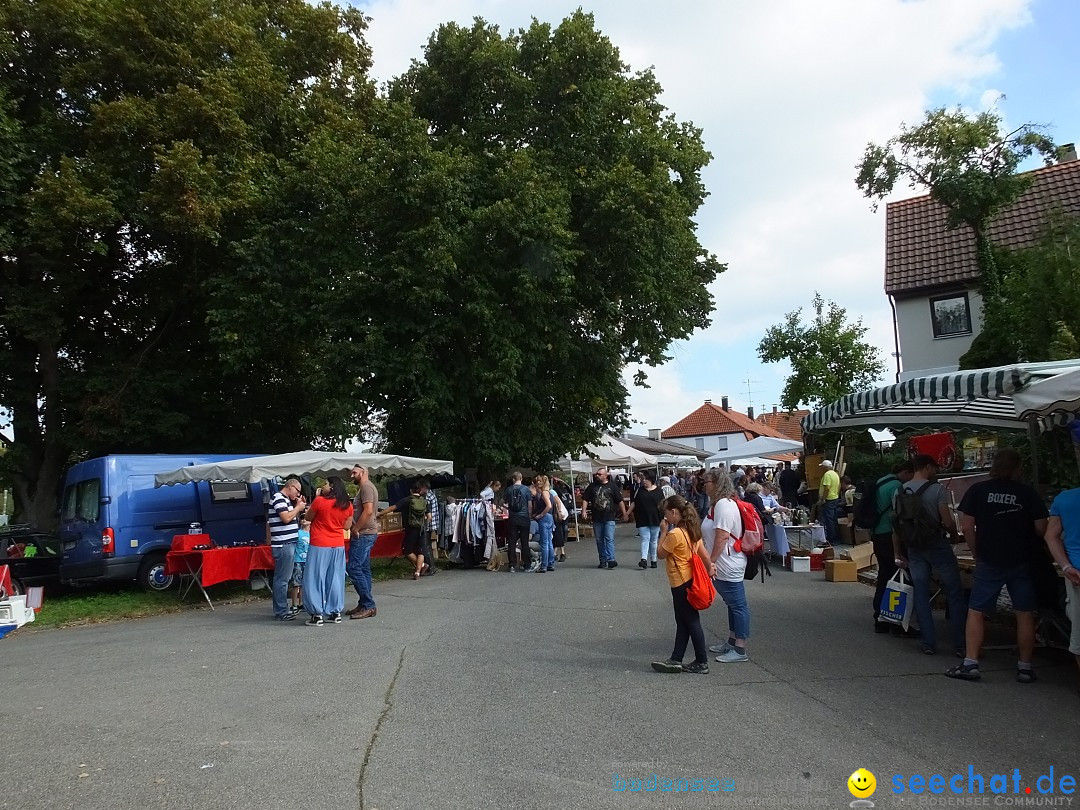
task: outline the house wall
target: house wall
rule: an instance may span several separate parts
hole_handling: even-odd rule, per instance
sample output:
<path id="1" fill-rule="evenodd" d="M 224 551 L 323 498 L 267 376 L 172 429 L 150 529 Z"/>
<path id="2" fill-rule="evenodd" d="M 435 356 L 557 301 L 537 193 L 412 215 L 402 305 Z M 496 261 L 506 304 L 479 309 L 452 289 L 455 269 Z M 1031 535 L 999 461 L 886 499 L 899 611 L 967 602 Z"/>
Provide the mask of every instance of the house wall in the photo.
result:
<path id="1" fill-rule="evenodd" d="M 702 438 L 704 445 L 703 450 L 707 452 L 712 453 L 734 448 L 741 444 L 745 444 L 747 440 L 744 433 L 739 433 L 692 437 L 686 437 L 667 439 L 669 441 L 677 443 L 693 449 L 698 449 L 697 440 Z"/>
<path id="2" fill-rule="evenodd" d="M 900 376 L 901 380 L 958 370 L 960 357 L 970 348 L 973 338 L 980 331 L 982 324 L 982 302 L 979 293 L 973 290 L 966 290 L 970 310 L 971 332 L 963 335 L 935 337 L 930 299 L 941 297 L 940 293 L 932 295 L 895 300 L 902 369 Z"/>

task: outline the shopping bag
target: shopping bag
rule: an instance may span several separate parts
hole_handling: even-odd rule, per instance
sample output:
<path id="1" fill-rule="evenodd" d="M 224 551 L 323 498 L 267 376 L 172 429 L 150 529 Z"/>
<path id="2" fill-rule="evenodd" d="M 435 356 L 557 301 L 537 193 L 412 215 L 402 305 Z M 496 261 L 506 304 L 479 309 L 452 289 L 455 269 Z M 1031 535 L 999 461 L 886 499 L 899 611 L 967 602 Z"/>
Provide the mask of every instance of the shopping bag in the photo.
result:
<path id="1" fill-rule="evenodd" d="M 906 632 L 909 626 L 913 605 L 913 587 L 910 583 L 904 569 L 898 569 L 888 582 L 880 604 L 878 620 L 901 625 Z"/>

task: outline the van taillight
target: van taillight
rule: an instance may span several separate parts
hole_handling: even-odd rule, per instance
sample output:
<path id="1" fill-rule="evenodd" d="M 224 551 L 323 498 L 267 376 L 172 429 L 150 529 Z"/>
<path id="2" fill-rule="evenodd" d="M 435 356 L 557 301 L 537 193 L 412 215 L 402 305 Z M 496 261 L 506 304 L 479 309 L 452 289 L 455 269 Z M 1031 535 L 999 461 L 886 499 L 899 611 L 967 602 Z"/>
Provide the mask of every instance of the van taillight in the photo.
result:
<path id="1" fill-rule="evenodd" d="M 113 556 L 115 549 L 115 541 L 113 528 L 104 528 L 101 539 L 103 556 Z"/>

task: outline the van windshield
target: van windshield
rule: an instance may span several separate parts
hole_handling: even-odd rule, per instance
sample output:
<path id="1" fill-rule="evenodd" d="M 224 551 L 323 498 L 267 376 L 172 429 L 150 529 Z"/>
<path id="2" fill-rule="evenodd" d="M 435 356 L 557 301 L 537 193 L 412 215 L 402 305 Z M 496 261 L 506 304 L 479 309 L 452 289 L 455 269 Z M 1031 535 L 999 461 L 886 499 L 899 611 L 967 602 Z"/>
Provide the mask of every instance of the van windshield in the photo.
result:
<path id="1" fill-rule="evenodd" d="M 69 521 L 77 519 L 93 522 L 99 518 L 100 492 L 100 479 L 95 478 L 82 481 L 66 488 L 64 495 L 64 502 L 62 516 L 62 521 Z"/>

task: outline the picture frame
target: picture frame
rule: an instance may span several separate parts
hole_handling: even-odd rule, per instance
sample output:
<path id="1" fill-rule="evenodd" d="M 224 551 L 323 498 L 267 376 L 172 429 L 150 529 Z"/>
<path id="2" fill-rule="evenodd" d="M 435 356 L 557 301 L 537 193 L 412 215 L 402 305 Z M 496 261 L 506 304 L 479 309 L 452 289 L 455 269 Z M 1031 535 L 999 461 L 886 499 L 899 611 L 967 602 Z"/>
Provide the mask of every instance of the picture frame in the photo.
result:
<path id="1" fill-rule="evenodd" d="M 967 292 L 931 297 L 929 301 L 934 338 L 946 338 L 971 334 L 972 328 L 969 298 Z"/>

